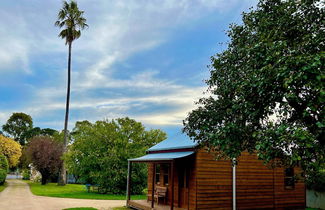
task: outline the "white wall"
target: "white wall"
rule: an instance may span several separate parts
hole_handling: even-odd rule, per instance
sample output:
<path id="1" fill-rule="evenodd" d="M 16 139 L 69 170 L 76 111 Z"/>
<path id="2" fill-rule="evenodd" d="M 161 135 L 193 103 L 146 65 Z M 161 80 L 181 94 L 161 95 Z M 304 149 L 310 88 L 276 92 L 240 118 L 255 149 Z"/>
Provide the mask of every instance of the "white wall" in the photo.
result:
<path id="1" fill-rule="evenodd" d="M 316 208 L 325 209 L 325 192 L 318 192 L 311 190 L 307 190 L 306 193 L 306 203 L 307 207 L 314 208 Z"/>

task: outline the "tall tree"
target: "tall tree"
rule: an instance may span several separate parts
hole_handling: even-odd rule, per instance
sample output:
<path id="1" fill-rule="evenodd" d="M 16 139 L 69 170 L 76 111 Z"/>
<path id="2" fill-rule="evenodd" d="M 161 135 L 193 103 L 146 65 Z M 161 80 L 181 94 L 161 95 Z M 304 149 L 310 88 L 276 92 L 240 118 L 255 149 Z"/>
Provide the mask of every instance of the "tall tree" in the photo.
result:
<path id="1" fill-rule="evenodd" d="M 79 10 L 77 3 L 73 1 L 68 2 L 64 0 L 62 9 L 58 12 L 58 19 L 54 25 L 64 29 L 59 33 L 59 37 L 65 40 L 65 44 L 68 45 L 68 75 L 67 88 L 66 107 L 64 127 L 64 147 L 66 151 L 67 140 L 68 138 L 68 122 L 69 112 L 70 94 L 71 72 L 71 58 L 72 42 L 80 37 L 81 33 L 81 29 L 82 30 L 89 25 L 86 24 L 86 20 L 83 16 L 84 11 Z M 62 164 L 59 181 L 58 185 L 65 185 L 66 181 L 66 172 L 64 164 Z"/>
<path id="2" fill-rule="evenodd" d="M 22 145 L 25 145 L 26 141 L 25 134 L 27 132 L 31 129 L 33 128 L 33 121 L 31 116 L 24 113 L 13 113 L 7 121 L 2 127 L 3 131 Z"/>
<path id="3" fill-rule="evenodd" d="M 301 165 L 310 175 L 321 167 L 325 165 L 325 138 L 324 134 L 325 122 L 325 29 L 325 8 L 320 1 L 306 1 L 260 0 L 256 9 L 243 14 L 243 25 L 232 24 L 228 33 L 230 39 L 228 49 L 212 57 L 211 76 L 207 81 L 208 89 L 212 95 L 198 100 L 198 108 L 190 112 L 184 123 L 184 130 L 188 135 L 202 144 L 218 151 L 218 155 L 236 159 L 245 150 L 257 152 L 259 157 L 267 162 L 274 160 L 281 160 L 280 164 L 289 165 Z"/>

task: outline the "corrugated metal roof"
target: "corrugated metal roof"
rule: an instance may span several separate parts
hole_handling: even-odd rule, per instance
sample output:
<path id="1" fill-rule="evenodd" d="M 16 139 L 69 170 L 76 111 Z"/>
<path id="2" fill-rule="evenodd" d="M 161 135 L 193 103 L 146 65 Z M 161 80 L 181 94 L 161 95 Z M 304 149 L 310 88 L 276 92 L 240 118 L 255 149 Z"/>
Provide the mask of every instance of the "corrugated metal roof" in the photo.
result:
<path id="1" fill-rule="evenodd" d="M 158 153 L 148 154 L 138 158 L 130 159 L 128 160 L 131 161 L 160 161 L 171 160 L 186 157 L 194 153 L 194 151 L 190 151 L 186 152 L 181 152 L 163 153 Z"/>
<path id="2" fill-rule="evenodd" d="M 193 148 L 197 146 L 198 144 L 187 137 L 187 138 L 168 139 L 165 140 L 148 149 L 147 151 L 158 151 L 165 150 L 180 149 Z"/>

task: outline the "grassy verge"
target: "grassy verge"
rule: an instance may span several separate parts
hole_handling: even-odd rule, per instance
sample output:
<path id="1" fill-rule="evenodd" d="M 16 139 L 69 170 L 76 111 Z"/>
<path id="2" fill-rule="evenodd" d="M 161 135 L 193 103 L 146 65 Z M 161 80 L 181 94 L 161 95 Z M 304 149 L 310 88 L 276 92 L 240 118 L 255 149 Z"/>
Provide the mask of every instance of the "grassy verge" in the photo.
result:
<path id="1" fill-rule="evenodd" d="M 25 181 L 29 184 L 31 191 L 34 195 L 43 196 L 56 197 L 67 198 L 88 199 L 109 200 L 125 200 L 126 196 L 124 195 L 99 194 L 94 192 L 90 192 L 88 193 L 84 185 L 76 184 L 68 184 L 64 186 L 59 186 L 55 183 L 49 183 L 46 185 L 42 185 L 39 183 L 34 183 L 30 181 Z M 133 195 L 131 198 L 135 200 L 141 200 L 146 199 L 146 195 Z"/>
<path id="2" fill-rule="evenodd" d="M 7 186 L 7 182 L 4 183 L 4 184 L 0 186 L 0 192 L 4 190 Z"/>

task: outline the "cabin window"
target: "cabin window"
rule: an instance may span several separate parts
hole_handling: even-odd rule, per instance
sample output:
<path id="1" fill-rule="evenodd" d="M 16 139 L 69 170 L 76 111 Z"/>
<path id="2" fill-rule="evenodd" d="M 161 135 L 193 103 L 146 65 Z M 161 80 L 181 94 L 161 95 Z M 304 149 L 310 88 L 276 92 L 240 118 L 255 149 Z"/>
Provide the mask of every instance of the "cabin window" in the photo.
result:
<path id="1" fill-rule="evenodd" d="M 160 164 L 156 164 L 156 168 L 155 179 L 156 184 L 158 184 L 159 186 L 160 182 Z"/>
<path id="2" fill-rule="evenodd" d="M 286 168 L 284 174 L 285 175 L 284 179 L 284 183 L 285 189 L 294 189 L 295 185 L 294 172 L 294 168 Z"/>

